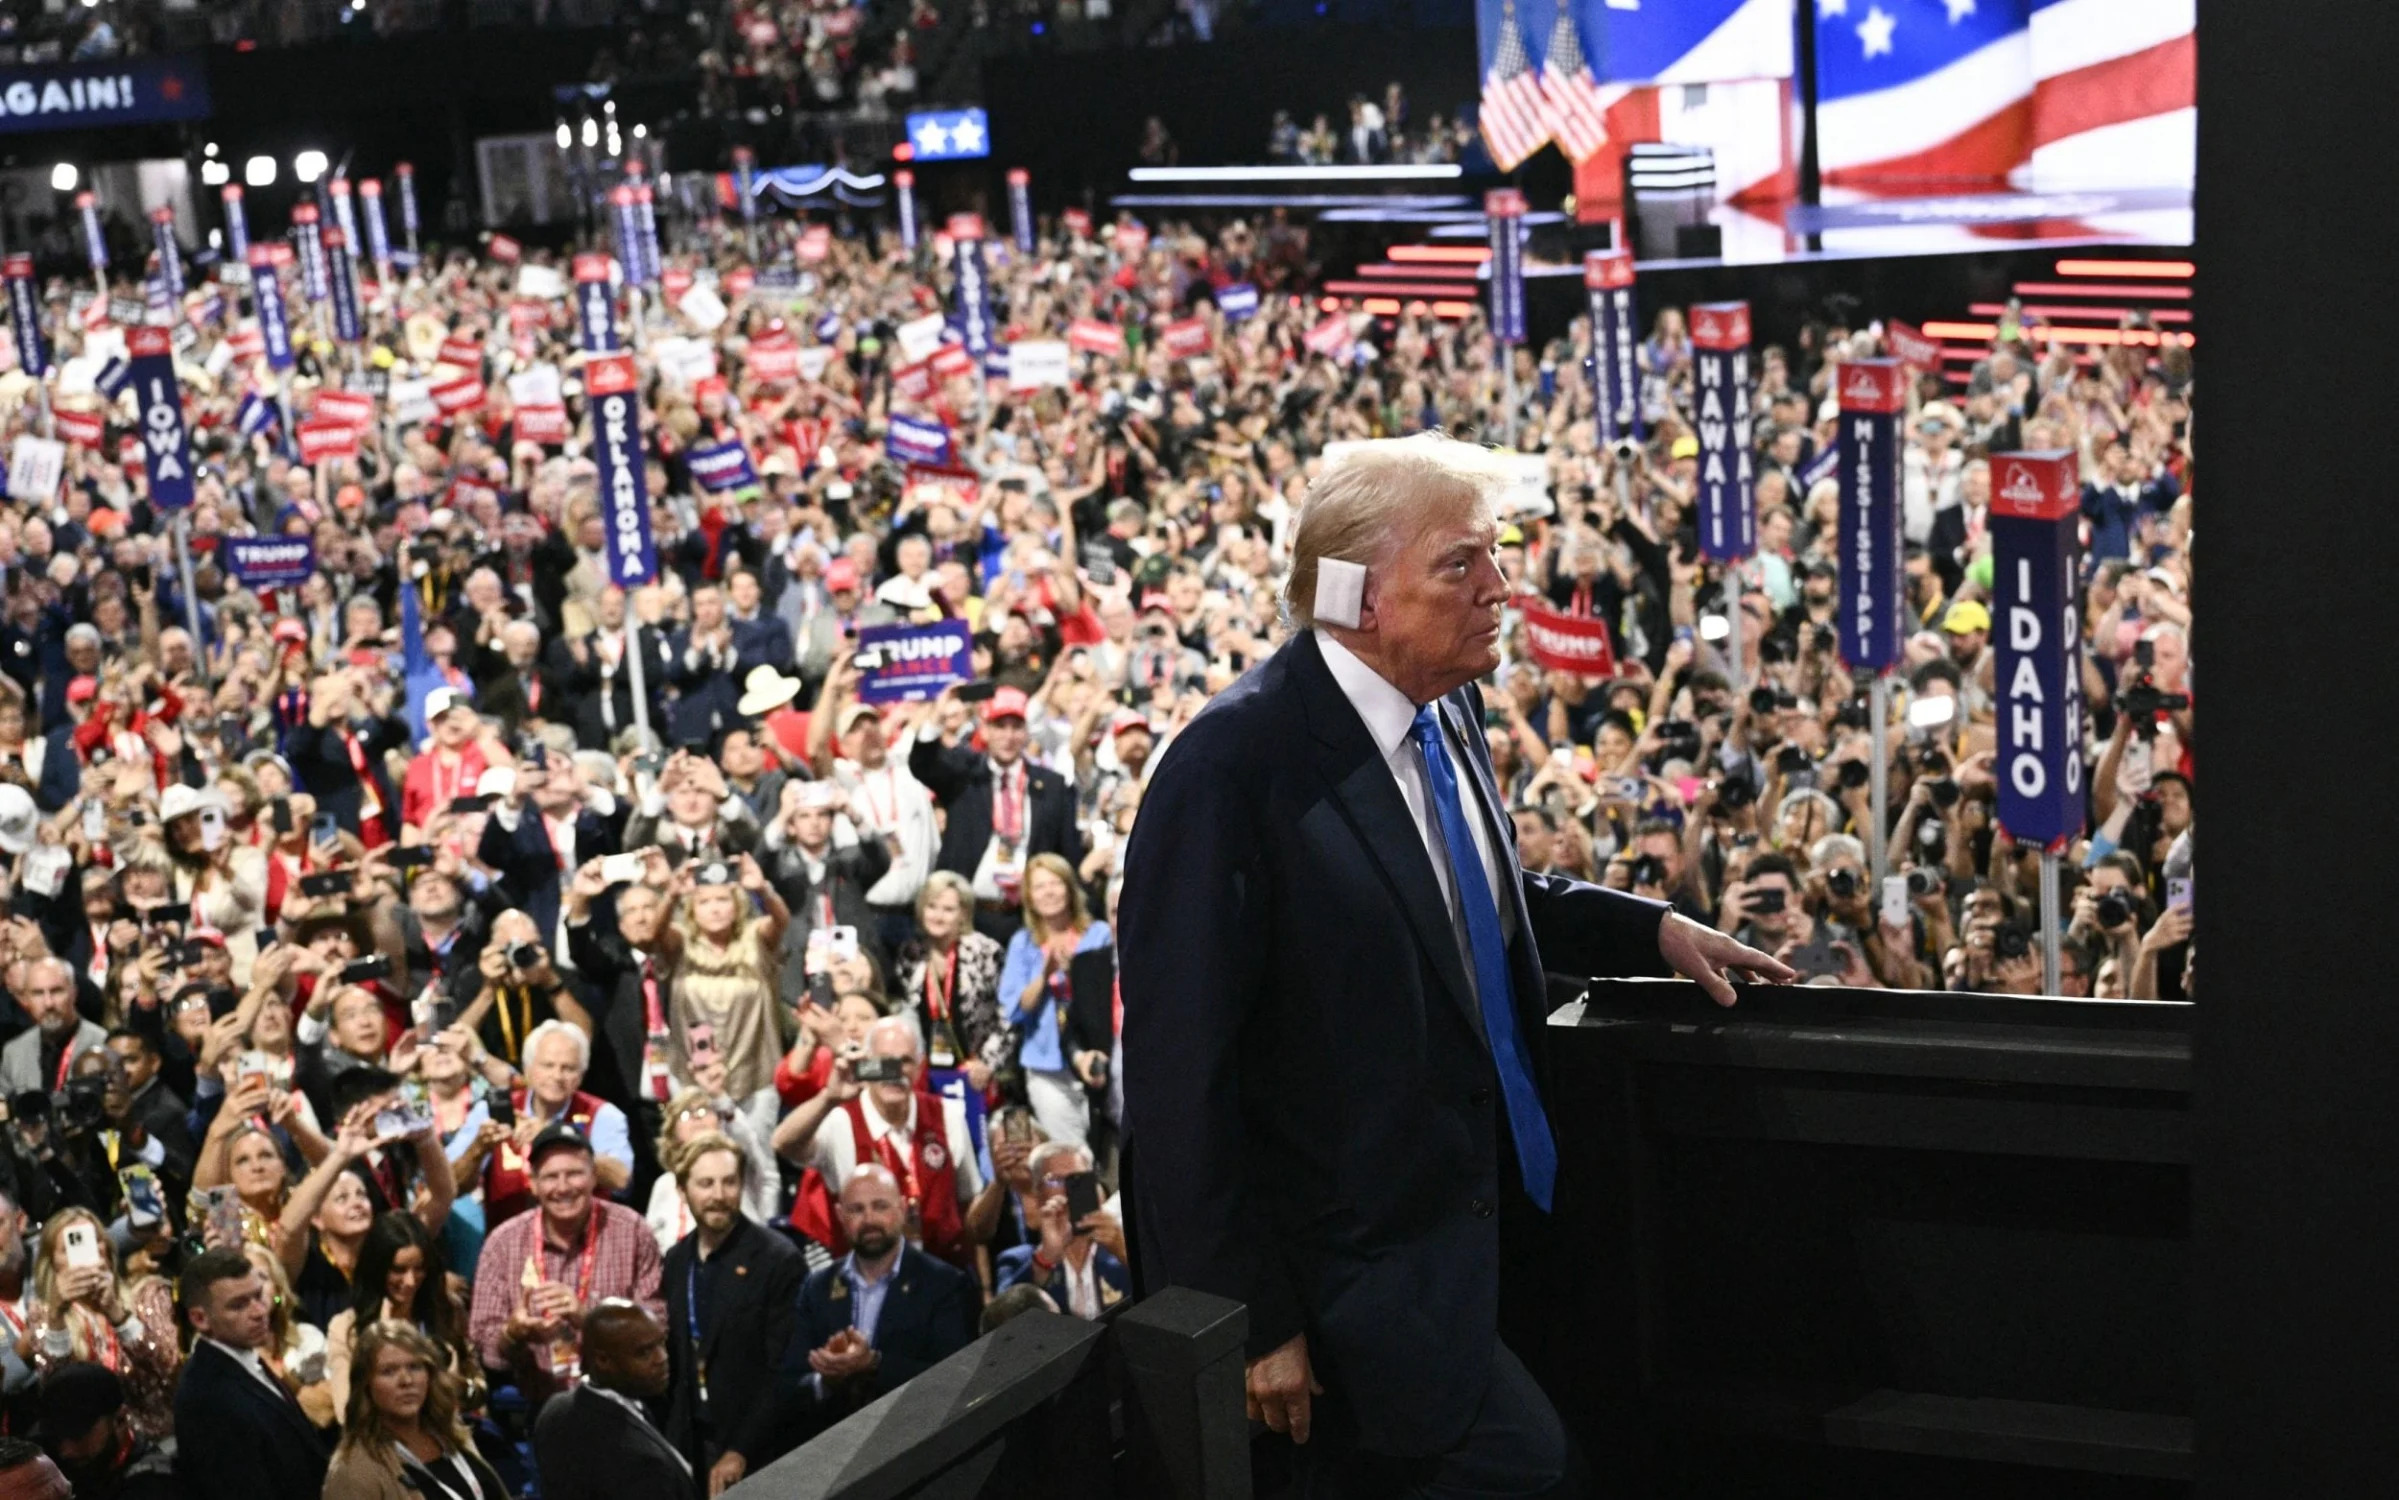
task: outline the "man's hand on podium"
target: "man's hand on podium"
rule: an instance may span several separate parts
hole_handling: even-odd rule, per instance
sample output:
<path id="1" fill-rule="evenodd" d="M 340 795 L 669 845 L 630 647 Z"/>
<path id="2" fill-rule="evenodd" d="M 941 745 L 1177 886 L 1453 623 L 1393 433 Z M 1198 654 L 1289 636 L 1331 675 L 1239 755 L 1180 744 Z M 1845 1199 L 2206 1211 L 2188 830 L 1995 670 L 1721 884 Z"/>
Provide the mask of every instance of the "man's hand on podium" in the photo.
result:
<path id="1" fill-rule="evenodd" d="M 1791 983 L 1796 972 L 1777 959 L 1676 913 L 1669 913 L 1661 924 L 1658 941 L 1660 955 L 1674 972 L 1695 982 L 1720 1006 L 1731 1007 L 1737 1000 L 1727 970 L 1739 970 L 1772 983 Z"/>
<path id="2" fill-rule="evenodd" d="M 1304 1444 L 1310 1435 L 1312 1394 L 1321 1394 L 1323 1389 L 1314 1379 L 1308 1358 L 1305 1335 L 1299 1334 L 1266 1355 L 1248 1363 L 1246 1377 L 1247 1415 L 1263 1421 L 1271 1430 L 1288 1433 L 1294 1443 Z"/>

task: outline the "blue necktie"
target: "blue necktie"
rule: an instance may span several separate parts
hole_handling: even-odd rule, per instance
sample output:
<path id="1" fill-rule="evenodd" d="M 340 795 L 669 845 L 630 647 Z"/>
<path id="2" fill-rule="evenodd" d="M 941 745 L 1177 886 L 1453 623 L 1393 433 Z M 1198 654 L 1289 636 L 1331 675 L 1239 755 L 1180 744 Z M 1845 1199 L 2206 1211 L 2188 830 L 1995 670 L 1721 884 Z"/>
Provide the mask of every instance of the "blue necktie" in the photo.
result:
<path id="1" fill-rule="evenodd" d="M 1438 819 L 1467 932 L 1470 959 L 1489 1046 L 1497 1071 L 1525 1190 L 1534 1203 L 1546 1213 L 1551 1208 L 1556 1170 L 1556 1146 L 1537 1091 L 1512 1003 L 1513 985 L 1500 915 L 1462 805 L 1458 783 L 1433 706 L 1419 708 L 1410 732 L 1421 752 L 1434 812 Z"/>

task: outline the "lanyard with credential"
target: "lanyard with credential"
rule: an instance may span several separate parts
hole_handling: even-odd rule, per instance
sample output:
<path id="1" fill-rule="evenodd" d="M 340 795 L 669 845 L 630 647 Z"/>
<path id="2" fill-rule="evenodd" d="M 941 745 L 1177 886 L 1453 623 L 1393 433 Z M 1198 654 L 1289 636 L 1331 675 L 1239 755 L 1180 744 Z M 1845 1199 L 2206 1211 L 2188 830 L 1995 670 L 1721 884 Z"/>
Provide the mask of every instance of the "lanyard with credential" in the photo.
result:
<path id="1" fill-rule="evenodd" d="M 703 1408 L 708 1404 L 707 1363 L 703 1348 L 701 1326 L 697 1302 L 697 1271 L 699 1258 L 696 1244 L 692 1262 L 687 1268 L 687 1286 L 686 1303 L 688 1331 L 693 1355 L 697 1395 Z"/>

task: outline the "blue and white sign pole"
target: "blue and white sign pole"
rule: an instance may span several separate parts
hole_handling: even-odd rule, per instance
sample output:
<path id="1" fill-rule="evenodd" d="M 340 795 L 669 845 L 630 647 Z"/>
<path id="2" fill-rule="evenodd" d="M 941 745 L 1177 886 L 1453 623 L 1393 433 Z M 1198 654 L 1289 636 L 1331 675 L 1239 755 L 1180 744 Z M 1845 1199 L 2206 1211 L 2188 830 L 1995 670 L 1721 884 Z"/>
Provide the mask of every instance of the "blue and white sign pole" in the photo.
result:
<path id="1" fill-rule="evenodd" d="M 74 202 L 79 214 L 87 255 L 95 281 L 95 288 L 102 303 L 107 304 L 109 297 L 106 275 L 109 259 L 94 192 L 87 190 L 77 194 Z"/>
<path id="2" fill-rule="evenodd" d="M 145 324 L 127 330 L 129 381 L 136 394 L 151 506 L 170 515 L 189 632 L 204 683 L 209 683 L 207 640 L 203 636 L 188 541 L 191 509 L 196 492 L 187 423 L 174 366 L 171 329 Z"/>
<path id="3" fill-rule="evenodd" d="M 744 230 L 746 254 L 749 261 L 755 268 L 759 263 L 755 200 L 753 182 L 755 167 L 755 155 L 748 147 L 736 147 L 732 153 L 733 169 L 732 176 Z"/>
<path id="4" fill-rule="evenodd" d="M 912 171 L 902 169 L 895 173 L 893 179 L 898 220 L 898 231 L 903 249 L 911 253 L 917 249 L 918 235 L 915 195 L 915 178 Z"/>
<path id="5" fill-rule="evenodd" d="M 632 354 L 620 352 L 592 355 L 586 362 L 585 382 L 603 515 L 606 523 L 605 552 L 610 581 L 626 592 L 626 651 L 636 724 L 646 753 L 651 740 L 644 663 L 639 641 L 640 620 L 633 596 L 636 587 L 654 581 L 658 570 L 646 485 L 645 455 L 640 429 L 639 377 Z"/>
<path id="6" fill-rule="evenodd" d="M 1720 566 L 1730 630 L 1725 647 L 1729 677 L 1737 691 L 1744 686 L 1740 568 L 1757 551 L 1751 451 L 1752 419 L 1749 362 L 1751 335 L 1749 307 L 1746 302 L 1698 303 L 1688 310 L 1695 379 L 1694 402 L 1699 433 L 1698 538 L 1703 555 Z"/>
<path id="7" fill-rule="evenodd" d="M 1989 520 L 1994 559 L 1992 607 L 1999 717 L 1997 817 L 2004 836 L 2041 847 L 2039 888 L 2044 994 L 2057 994 L 2060 982 L 2058 947 L 2061 924 L 2058 858 L 2084 829 L 2085 788 L 2081 738 L 2080 613 L 2077 607 L 2079 492 L 2077 461 L 2071 452 L 2002 453 L 1992 457 Z"/>
<path id="8" fill-rule="evenodd" d="M 983 367 L 984 357 L 992 346 L 988 283 L 983 253 L 984 223 L 979 213 L 952 214 L 945 225 L 954 247 L 954 316 L 963 336 L 965 346 L 977 365 L 975 384 L 978 434 L 984 430 L 988 403 L 988 373 Z M 979 440 L 971 464 L 981 470 L 981 446 Z"/>
<path id="9" fill-rule="evenodd" d="M 1899 414 L 1905 407 L 1907 381 L 1904 369 L 1895 359 L 1867 359 L 1843 363 L 1838 376 L 1840 479 L 1838 631 L 1841 653 L 1853 672 L 1871 673 L 1870 712 L 1872 727 L 1870 863 L 1877 885 L 1887 872 L 1889 675 L 1901 658 L 1904 644 L 1901 530 Z"/>
<path id="10" fill-rule="evenodd" d="M 1490 327 L 1499 347 L 1503 377 L 1503 437 L 1510 449 L 1518 447 L 1518 407 L 1515 385 L 1514 348 L 1525 341 L 1526 329 L 1521 230 L 1527 203 L 1520 190 L 1499 188 L 1485 193 L 1485 210 L 1490 232 Z"/>

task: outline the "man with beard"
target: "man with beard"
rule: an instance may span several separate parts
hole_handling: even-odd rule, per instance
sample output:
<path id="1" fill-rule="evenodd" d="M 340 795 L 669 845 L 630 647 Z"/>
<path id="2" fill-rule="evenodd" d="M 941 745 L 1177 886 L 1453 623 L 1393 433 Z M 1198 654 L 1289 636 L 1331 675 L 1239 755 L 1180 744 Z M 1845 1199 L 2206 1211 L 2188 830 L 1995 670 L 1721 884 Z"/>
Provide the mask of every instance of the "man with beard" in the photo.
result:
<path id="1" fill-rule="evenodd" d="M 966 1346 L 974 1339 L 980 1299 L 967 1275 L 906 1243 L 908 1200 L 897 1178 L 886 1166 L 871 1160 L 853 1169 L 843 1186 L 837 1209 L 851 1249 L 842 1261 L 811 1274 L 799 1295 L 796 1329 L 782 1361 L 788 1389 L 799 1392 L 803 1424 L 794 1437 L 809 1437 Z"/>
<path id="2" fill-rule="evenodd" d="M 16 998 L 35 1025 L 0 1048 L 0 1090 L 11 1096 L 34 1091 L 53 1092 L 63 1086 L 74 1056 L 106 1048 L 106 1031 L 77 1014 L 73 971 L 62 959 L 46 955 L 26 963 Z"/>
<path id="3" fill-rule="evenodd" d="M 662 1278 L 667 1302 L 670 1370 L 665 1433 L 714 1495 L 778 1457 L 774 1370 L 791 1333 L 796 1298 L 806 1271 L 804 1259 L 791 1242 L 744 1217 L 741 1204 L 749 1170 L 747 1155 L 728 1137 L 709 1134 L 690 1143 L 677 1181 L 697 1227 L 664 1254 Z"/>
<path id="4" fill-rule="evenodd" d="M 76 1500 L 179 1500 L 185 1492 L 172 1473 L 172 1458 L 156 1444 L 140 1439 L 118 1419 L 126 1399 L 120 1378 L 102 1364 L 74 1361 L 56 1366 L 42 1379 L 40 1393 L 42 1442 L 71 1485 Z"/>

